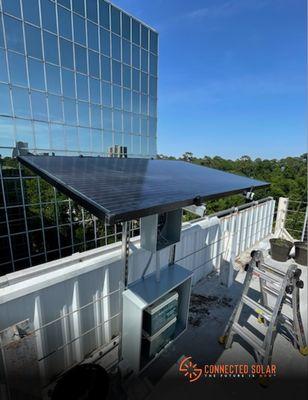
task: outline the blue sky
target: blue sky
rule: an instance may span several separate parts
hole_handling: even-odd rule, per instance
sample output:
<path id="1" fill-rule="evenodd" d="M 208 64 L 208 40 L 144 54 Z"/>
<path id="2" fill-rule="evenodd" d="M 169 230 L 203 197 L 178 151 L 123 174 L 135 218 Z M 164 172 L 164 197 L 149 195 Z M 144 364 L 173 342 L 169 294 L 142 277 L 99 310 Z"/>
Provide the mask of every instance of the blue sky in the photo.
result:
<path id="1" fill-rule="evenodd" d="M 306 11 L 305 0 L 115 0 L 116 4 L 155 28 L 160 35 L 158 122 L 158 153 L 178 156 L 187 151 L 193 152 L 196 156 L 215 155 L 233 159 L 245 154 L 255 158 L 276 158 L 299 155 L 306 152 Z"/>

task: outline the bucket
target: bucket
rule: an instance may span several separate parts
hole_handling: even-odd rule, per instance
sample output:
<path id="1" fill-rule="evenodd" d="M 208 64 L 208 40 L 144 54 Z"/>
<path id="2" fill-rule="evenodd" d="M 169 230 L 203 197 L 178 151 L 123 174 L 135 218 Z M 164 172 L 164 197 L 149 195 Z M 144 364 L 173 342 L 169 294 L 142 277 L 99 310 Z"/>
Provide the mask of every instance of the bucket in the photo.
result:
<path id="1" fill-rule="evenodd" d="M 279 261 L 286 262 L 289 258 L 289 253 L 293 246 L 293 243 L 285 239 L 279 238 L 272 238 L 274 239 L 270 239 L 271 252 L 271 256 L 274 260 Z"/>
<path id="2" fill-rule="evenodd" d="M 307 249 L 308 245 L 307 242 L 303 242 L 299 241 L 294 243 L 295 247 L 295 254 L 294 258 L 295 262 L 301 265 L 306 266 L 307 266 Z"/>

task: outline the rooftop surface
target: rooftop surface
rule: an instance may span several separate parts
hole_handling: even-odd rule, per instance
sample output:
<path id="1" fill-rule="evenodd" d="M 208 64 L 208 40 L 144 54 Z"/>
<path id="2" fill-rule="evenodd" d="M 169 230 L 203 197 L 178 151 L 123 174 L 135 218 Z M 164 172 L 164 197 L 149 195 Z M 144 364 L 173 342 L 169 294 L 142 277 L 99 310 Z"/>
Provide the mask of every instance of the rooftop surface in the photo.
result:
<path id="1" fill-rule="evenodd" d="M 111 224 L 134 219 L 149 215 L 170 211 L 204 201 L 239 193 L 249 189 L 269 186 L 268 183 L 181 161 L 139 159 L 127 158 L 79 157 L 57 156 L 21 156 L 17 157 L 21 162 L 69 197 L 76 201 L 96 216 Z"/>
<path id="2" fill-rule="evenodd" d="M 230 288 L 221 285 L 218 273 L 214 271 L 193 287 L 190 306 L 189 327 L 182 337 L 172 343 L 165 351 L 143 374 L 142 378 L 153 386 L 149 388 L 147 400 L 176 399 L 183 400 L 199 398 L 224 399 L 239 399 L 246 398 L 249 392 L 251 399 L 274 399 L 283 394 L 283 398 L 304 399 L 307 388 L 308 358 L 303 356 L 295 349 L 283 330 L 279 329 L 274 345 L 272 362 L 277 365 L 277 376 L 269 379 L 267 388 L 260 387 L 257 379 L 249 378 L 207 378 L 203 377 L 197 382 L 189 383 L 186 377 L 179 373 L 179 360 L 184 356 L 191 356 L 193 361 L 199 366 L 207 364 L 256 364 L 252 348 L 236 336 L 230 349 L 226 350 L 218 341 L 243 290 L 243 284 L 246 274 L 243 268 L 249 259 L 250 250 L 242 254 L 237 262 L 238 270 L 234 272 L 235 281 Z M 308 317 L 307 306 L 307 294 L 308 272 L 306 266 L 298 266 L 302 271 L 301 278 L 304 282 L 304 289 L 300 291 L 300 309 L 307 339 L 307 322 Z M 241 318 L 241 324 L 257 334 L 257 332 L 264 333 L 264 326 L 260 324 L 250 310 L 246 307 Z M 251 295 L 256 301 L 260 298 L 259 278 L 253 277 Z M 268 240 L 264 240 L 255 248 L 264 249 L 269 249 Z M 133 394 L 131 398 L 142 399 L 137 397 L 139 390 L 137 383 L 136 388 L 132 387 Z M 284 305 L 283 313 L 290 316 L 290 309 Z M 280 263 L 282 269 L 286 267 L 285 263 Z"/>

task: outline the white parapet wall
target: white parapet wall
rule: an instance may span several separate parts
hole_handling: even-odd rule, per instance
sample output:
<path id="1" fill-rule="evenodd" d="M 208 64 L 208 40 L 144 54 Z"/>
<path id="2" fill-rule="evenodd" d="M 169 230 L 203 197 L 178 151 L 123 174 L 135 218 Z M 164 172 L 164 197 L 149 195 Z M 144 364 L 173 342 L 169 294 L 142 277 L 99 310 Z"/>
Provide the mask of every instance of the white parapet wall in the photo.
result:
<path id="1" fill-rule="evenodd" d="M 28 321 L 35 339 L 37 358 L 36 365 L 39 371 L 41 383 L 45 385 L 52 381 L 62 372 L 75 364 L 84 360 L 88 355 L 109 344 L 121 334 L 121 282 L 123 282 L 123 263 L 121 259 L 121 243 L 116 243 L 111 245 L 82 253 L 78 253 L 66 258 L 10 274 L 0 278 L 0 340 L 4 331 L 22 321 Z M 176 246 L 175 262 L 187 269 L 193 271 L 193 285 L 215 269 L 219 269 L 221 261 L 232 243 L 236 255 L 246 250 L 271 233 L 274 213 L 274 200 L 268 200 L 222 218 L 214 217 L 206 217 L 196 222 L 183 224 L 181 240 Z M 129 263 L 129 283 L 141 278 L 150 258 L 150 253 L 140 248 L 139 237 L 131 239 Z M 6 355 L 2 344 L 0 355 L 0 383 L 4 384 L 5 359 Z M 169 249 L 165 249 L 160 252 L 160 266 L 168 265 Z M 145 274 L 151 274 L 155 269 L 156 261 L 154 256 Z"/>

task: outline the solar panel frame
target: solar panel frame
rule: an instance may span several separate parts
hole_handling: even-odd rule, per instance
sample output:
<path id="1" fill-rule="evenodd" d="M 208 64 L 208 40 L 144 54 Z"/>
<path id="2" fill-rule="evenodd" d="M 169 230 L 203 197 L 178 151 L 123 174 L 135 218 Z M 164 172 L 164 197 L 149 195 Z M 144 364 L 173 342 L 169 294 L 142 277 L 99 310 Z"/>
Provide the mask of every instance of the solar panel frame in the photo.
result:
<path id="1" fill-rule="evenodd" d="M 89 157 L 53 156 L 28 156 L 18 156 L 20 162 L 62 192 L 100 219 L 104 220 L 109 224 L 127 221 L 154 214 L 170 211 L 188 206 L 196 203 L 196 199 L 203 202 L 243 192 L 252 188 L 260 188 L 269 186 L 269 183 L 255 180 L 241 176 L 181 161 L 122 158 Z M 222 177 L 224 181 L 228 178 L 238 181 L 232 190 L 220 190 L 213 193 L 205 194 L 205 189 L 201 189 L 199 194 L 188 189 L 185 193 L 180 187 L 183 177 L 179 175 L 178 179 L 169 180 L 169 189 L 170 194 L 159 199 L 160 193 L 155 191 L 159 189 L 163 179 L 162 172 L 166 171 L 166 176 L 170 170 L 173 174 L 176 168 L 191 174 L 201 174 L 202 181 L 200 186 L 205 184 L 204 179 L 207 175 L 216 174 L 217 178 Z M 89 196 L 89 191 L 77 189 L 74 180 L 78 179 L 78 175 L 71 180 L 54 172 L 58 165 L 57 160 L 72 168 L 73 163 L 83 165 L 84 169 L 79 171 L 84 172 L 90 166 L 86 163 L 97 165 L 106 176 L 101 187 L 97 186 L 98 191 L 108 187 L 106 193 L 99 203 Z M 127 184 L 123 184 L 126 177 L 131 179 L 139 190 L 143 191 L 142 180 L 140 185 L 139 180 L 144 178 L 146 187 L 148 191 L 139 197 L 135 197 L 135 201 L 144 199 L 143 205 L 122 207 L 130 194 L 136 195 Z M 139 170 L 131 171 L 104 168 L 104 164 L 125 166 L 130 164 L 134 167 L 140 166 L 144 168 L 144 177 Z M 111 202 L 107 203 L 109 197 L 117 204 L 118 208 L 110 206 Z M 47 160 L 51 160 L 50 164 L 55 163 L 53 168 L 44 166 Z M 152 170 L 149 183 L 149 177 L 146 173 L 145 166 Z M 116 187 L 117 180 L 123 183 L 121 187 Z M 100 184 L 101 174 L 97 178 L 97 183 Z M 156 198 L 150 196 L 152 191 Z M 196 180 L 192 183 L 196 186 Z"/>

